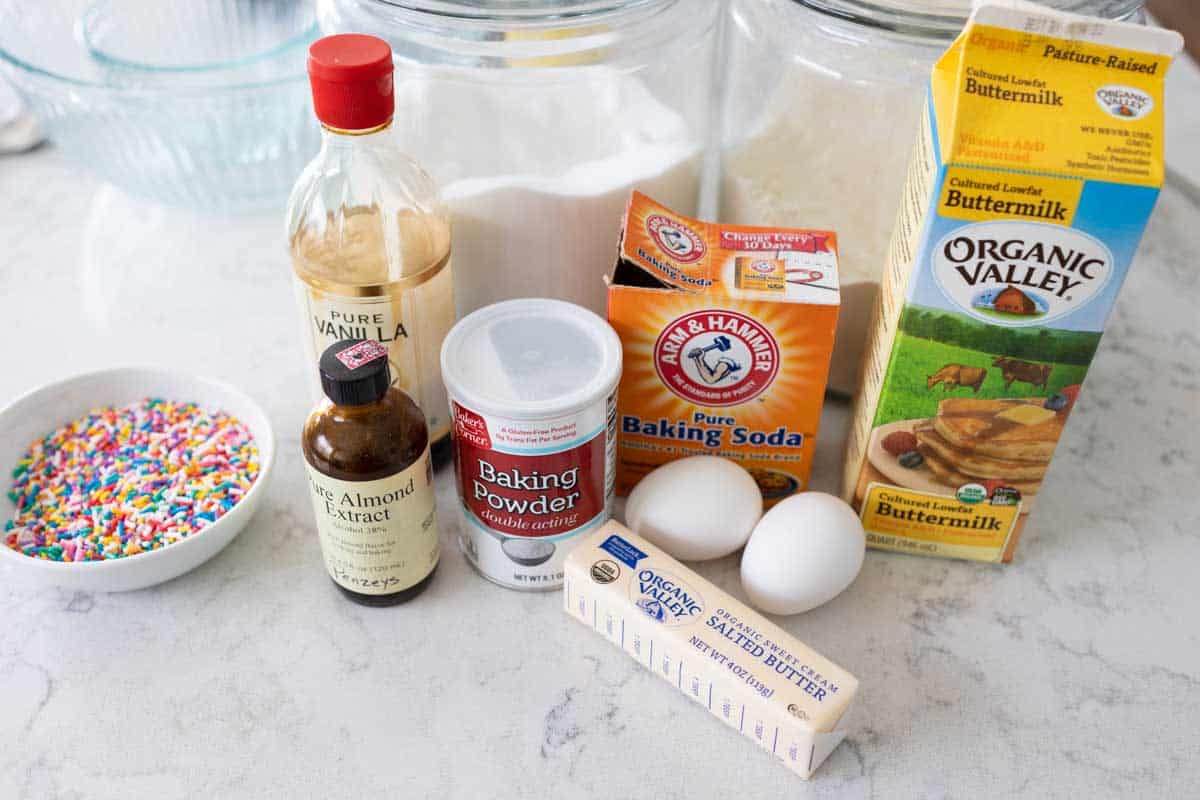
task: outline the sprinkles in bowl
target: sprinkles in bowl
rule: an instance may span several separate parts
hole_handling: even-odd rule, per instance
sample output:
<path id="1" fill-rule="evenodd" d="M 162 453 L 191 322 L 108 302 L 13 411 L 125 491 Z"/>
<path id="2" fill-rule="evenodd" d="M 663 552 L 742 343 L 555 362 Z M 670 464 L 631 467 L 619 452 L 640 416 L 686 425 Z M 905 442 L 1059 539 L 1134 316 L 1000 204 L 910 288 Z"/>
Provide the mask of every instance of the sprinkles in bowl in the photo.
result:
<path id="1" fill-rule="evenodd" d="M 194 535 L 230 511 L 256 481 L 260 467 L 258 448 L 245 424 L 221 411 L 208 411 L 194 404 L 150 398 L 126 406 L 98 408 L 33 442 L 16 466 L 9 497 L 18 509 L 13 519 L 7 522 L 1 539 L 6 546 L 33 559 L 70 562 L 111 560 L 157 550 Z"/>

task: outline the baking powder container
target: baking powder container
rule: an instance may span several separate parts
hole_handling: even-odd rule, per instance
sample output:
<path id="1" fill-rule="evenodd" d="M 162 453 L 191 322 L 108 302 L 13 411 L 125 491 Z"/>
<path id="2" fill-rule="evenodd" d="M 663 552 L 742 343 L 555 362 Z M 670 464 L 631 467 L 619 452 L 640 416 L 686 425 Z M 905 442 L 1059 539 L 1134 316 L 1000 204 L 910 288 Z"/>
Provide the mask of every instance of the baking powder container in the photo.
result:
<path id="1" fill-rule="evenodd" d="M 456 478 L 461 511 L 460 546 L 482 576 L 511 589 L 548 590 L 562 586 L 564 560 L 580 535 L 604 523 L 611 515 L 615 467 L 616 421 L 615 391 L 621 375 L 622 353 L 617 335 L 601 317 L 579 306 L 558 300 L 527 298 L 492 304 L 461 319 L 449 333 L 441 350 L 441 366 L 452 413 Z"/>

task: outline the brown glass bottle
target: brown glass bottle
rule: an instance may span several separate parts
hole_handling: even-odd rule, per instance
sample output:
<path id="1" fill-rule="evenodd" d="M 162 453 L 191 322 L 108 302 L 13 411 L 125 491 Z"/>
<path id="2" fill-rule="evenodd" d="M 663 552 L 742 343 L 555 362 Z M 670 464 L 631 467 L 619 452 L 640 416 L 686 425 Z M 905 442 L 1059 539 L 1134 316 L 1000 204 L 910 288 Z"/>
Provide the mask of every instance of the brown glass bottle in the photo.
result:
<path id="1" fill-rule="evenodd" d="M 328 399 L 316 407 L 305 422 L 302 444 L 324 560 L 332 580 L 351 601 L 370 606 L 394 605 L 416 597 L 431 581 L 439 558 L 428 430 L 424 413 L 410 397 L 391 384 L 385 347 L 371 340 L 346 340 L 330 346 L 320 358 L 321 383 Z"/>

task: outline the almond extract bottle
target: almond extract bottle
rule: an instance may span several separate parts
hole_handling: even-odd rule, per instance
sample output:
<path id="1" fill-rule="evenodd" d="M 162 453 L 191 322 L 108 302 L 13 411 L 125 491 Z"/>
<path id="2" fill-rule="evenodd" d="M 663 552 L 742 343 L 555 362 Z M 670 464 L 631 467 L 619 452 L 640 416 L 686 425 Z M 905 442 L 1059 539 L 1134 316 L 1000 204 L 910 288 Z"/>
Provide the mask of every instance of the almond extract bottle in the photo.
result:
<path id="1" fill-rule="evenodd" d="M 430 582 L 440 557 L 429 437 L 425 414 L 409 396 L 391 383 L 387 348 L 373 340 L 342 340 L 326 348 L 319 361 L 320 382 L 326 399 L 311 412 L 303 428 L 302 445 L 322 554 L 331 579 L 348 598 L 363 605 L 384 606 L 405 602 L 420 593 Z"/>

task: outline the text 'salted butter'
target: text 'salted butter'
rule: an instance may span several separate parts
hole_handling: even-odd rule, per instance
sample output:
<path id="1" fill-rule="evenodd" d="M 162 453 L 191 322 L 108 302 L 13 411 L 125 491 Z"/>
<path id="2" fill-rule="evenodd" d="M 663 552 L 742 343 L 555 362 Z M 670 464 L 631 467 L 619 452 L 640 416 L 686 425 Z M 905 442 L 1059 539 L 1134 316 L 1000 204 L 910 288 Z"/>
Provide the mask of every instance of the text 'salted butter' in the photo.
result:
<path id="1" fill-rule="evenodd" d="M 598 632 L 724 722 L 784 762 L 789 768 L 807 779 L 846 735 L 842 723 L 858 689 L 857 679 L 745 605 L 735 599 L 616 522 L 610 522 L 579 543 L 566 560 L 564 610 Z"/>

